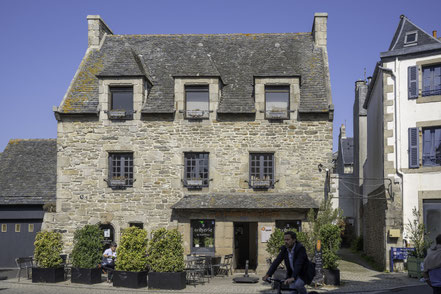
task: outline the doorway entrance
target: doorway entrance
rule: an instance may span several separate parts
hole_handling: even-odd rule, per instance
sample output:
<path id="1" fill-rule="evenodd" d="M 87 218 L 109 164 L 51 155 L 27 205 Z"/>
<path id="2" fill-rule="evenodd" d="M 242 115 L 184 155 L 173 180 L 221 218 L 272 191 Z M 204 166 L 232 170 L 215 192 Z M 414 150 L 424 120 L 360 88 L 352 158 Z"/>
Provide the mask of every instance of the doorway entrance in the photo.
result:
<path id="1" fill-rule="evenodd" d="M 245 269 L 246 261 L 247 259 L 249 262 L 249 269 L 254 271 L 257 267 L 257 243 L 258 239 L 257 234 L 257 222 L 235 222 L 234 225 L 235 262 L 236 269 Z"/>

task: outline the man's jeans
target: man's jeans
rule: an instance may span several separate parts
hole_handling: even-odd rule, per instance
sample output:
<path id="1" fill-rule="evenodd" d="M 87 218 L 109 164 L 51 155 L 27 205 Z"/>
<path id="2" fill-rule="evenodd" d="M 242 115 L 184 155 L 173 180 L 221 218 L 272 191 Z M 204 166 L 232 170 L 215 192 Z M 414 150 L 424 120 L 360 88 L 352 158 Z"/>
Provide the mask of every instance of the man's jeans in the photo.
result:
<path id="1" fill-rule="evenodd" d="M 294 282 L 289 285 L 290 290 L 291 289 L 295 289 L 297 291 L 293 291 L 289 293 L 292 294 L 307 294 L 304 281 L 299 277 L 294 281 Z"/>

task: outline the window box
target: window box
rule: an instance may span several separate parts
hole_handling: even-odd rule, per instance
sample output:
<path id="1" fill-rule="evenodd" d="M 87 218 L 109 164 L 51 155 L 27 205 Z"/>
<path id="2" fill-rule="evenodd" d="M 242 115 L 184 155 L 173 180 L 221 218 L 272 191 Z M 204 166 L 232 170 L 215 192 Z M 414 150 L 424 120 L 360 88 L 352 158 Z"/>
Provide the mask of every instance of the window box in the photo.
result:
<path id="1" fill-rule="evenodd" d="M 109 185 L 112 187 L 118 187 L 125 186 L 126 184 L 126 179 L 112 179 L 109 181 Z"/>
<path id="2" fill-rule="evenodd" d="M 288 119 L 288 112 L 285 108 L 284 110 L 271 110 L 266 112 L 266 118 L 271 119 Z"/>
<path id="3" fill-rule="evenodd" d="M 203 185 L 203 180 L 187 180 L 187 186 L 192 187 L 199 187 Z"/>
<path id="4" fill-rule="evenodd" d="M 110 110 L 108 113 L 109 119 L 122 119 L 126 117 L 126 111 L 124 110 Z"/>
<path id="5" fill-rule="evenodd" d="M 269 180 L 253 180 L 251 184 L 253 188 L 269 188 L 271 185 L 271 181 Z"/>
<path id="6" fill-rule="evenodd" d="M 192 118 L 196 119 L 207 118 L 209 117 L 209 112 L 206 110 L 187 110 L 186 113 L 186 118 Z"/>

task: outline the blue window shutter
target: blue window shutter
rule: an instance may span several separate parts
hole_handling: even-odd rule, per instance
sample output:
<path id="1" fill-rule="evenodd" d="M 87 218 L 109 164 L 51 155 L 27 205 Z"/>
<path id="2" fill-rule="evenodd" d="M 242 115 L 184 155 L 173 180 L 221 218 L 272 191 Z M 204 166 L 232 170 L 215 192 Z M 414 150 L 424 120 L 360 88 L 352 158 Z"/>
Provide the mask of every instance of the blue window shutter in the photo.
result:
<path id="1" fill-rule="evenodd" d="M 413 99 L 418 98 L 419 91 L 418 90 L 418 71 L 417 66 L 410 66 L 412 67 L 408 67 L 408 97 L 409 99 Z"/>
<path id="2" fill-rule="evenodd" d="M 409 140 L 409 168 L 418 168 L 419 166 L 419 151 L 418 132 L 418 128 L 408 128 L 409 132 L 408 136 Z"/>

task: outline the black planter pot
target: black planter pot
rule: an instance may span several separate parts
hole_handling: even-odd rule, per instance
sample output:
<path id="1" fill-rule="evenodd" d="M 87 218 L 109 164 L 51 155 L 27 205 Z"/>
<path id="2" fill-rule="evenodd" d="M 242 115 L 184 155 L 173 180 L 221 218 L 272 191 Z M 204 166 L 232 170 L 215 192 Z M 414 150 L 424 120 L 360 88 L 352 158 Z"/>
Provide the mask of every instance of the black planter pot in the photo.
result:
<path id="1" fill-rule="evenodd" d="M 149 288 L 156 289 L 161 289 L 180 290 L 186 288 L 186 272 L 148 272 L 148 284 Z"/>
<path id="2" fill-rule="evenodd" d="M 32 282 L 35 283 L 40 283 L 38 282 L 47 283 L 55 283 L 64 281 L 65 277 L 64 267 L 54 268 L 43 268 L 33 267 L 32 270 Z"/>
<path id="3" fill-rule="evenodd" d="M 71 282 L 73 283 L 90 284 L 100 283 L 102 282 L 101 275 L 101 269 L 99 268 L 72 268 L 71 271 Z"/>
<path id="4" fill-rule="evenodd" d="M 113 286 L 118 287 L 135 288 L 139 288 L 146 287 L 147 285 L 147 271 L 138 272 L 118 271 L 114 271 L 113 276 Z"/>
<path id="5" fill-rule="evenodd" d="M 323 269 L 324 275 L 324 283 L 327 285 L 340 285 L 340 270 L 338 269 Z"/>

